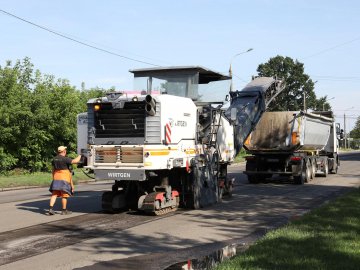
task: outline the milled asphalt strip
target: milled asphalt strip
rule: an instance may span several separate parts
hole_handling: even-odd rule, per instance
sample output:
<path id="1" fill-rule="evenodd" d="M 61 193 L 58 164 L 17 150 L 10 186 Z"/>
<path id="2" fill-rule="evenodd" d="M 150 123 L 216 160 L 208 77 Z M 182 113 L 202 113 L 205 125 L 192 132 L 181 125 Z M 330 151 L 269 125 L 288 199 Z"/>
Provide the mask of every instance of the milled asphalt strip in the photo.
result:
<path id="1" fill-rule="evenodd" d="M 75 244 L 85 240 L 102 236 L 123 230 L 142 224 L 153 221 L 176 214 L 181 214 L 181 212 L 176 213 L 171 213 L 163 217 L 147 216 L 141 215 L 134 213 L 122 213 L 114 215 L 99 213 L 88 214 L 62 220 L 6 232 L 0 234 L 0 265 L 3 265 L 20 260 Z"/>

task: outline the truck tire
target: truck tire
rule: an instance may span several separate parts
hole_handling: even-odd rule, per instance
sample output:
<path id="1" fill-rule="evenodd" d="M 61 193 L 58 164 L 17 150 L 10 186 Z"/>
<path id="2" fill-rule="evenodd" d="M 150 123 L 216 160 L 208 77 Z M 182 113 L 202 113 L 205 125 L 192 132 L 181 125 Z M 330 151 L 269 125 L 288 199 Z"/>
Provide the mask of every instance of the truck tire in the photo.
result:
<path id="1" fill-rule="evenodd" d="M 337 174 L 338 172 L 338 168 L 339 166 L 337 158 L 334 160 L 334 162 L 333 167 L 330 172 L 332 174 Z"/>
<path id="2" fill-rule="evenodd" d="M 312 178 L 312 167 L 310 159 L 307 159 L 306 164 L 306 175 L 305 182 L 310 182 Z"/>
<path id="3" fill-rule="evenodd" d="M 329 161 L 327 157 L 322 157 L 323 159 L 322 161 L 323 165 L 321 169 L 322 175 L 323 177 L 327 177 L 329 173 Z"/>
<path id="4" fill-rule="evenodd" d="M 324 162 L 324 166 L 323 171 L 324 174 L 322 175 L 325 177 L 327 177 L 329 172 L 328 159 L 326 158 Z"/>
<path id="5" fill-rule="evenodd" d="M 316 160 L 312 158 L 311 159 L 311 179 L 314 180 L 316 176 Z"/>
<path id="6" fill-rule="evenodd" d="M 334 167 L 336 168 L 334 168 L 329 172 L 332 174 L 337 174 L 338 172 L 338 166 L 335 162 Z"/>
<path id="7" fill-rule="evenodd" d="M 307 167 L 305 162 L 302 162 L 302 167 L 301 172 L 299 176 L 294 176 L 294 183 L 297 185 L 303 185 L 305 183 L 306 179 L 306 175 Z"/>

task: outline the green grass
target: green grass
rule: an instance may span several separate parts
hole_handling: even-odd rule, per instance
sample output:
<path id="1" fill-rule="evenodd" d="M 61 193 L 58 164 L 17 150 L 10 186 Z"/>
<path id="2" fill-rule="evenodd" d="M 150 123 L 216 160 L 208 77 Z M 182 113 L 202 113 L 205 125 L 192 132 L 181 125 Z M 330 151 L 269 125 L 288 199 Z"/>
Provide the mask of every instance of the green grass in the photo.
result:
<path id="1" fill-rule="evenodd" d="M 347 152 L 354 151 L 354 149 L 348 148 L 339 148 L 339 151 L 343 152 Z"/>
<path id="2" fill-rule="evenodd" d="M 271 232 L 251 246 L 248 250 L 228 261 L 223 262 L 215 270 L 246 269 L 324 269 L 360 269 L 360 189 L 339 198 L 332 202 L 305 215 L 300 219 L 292 222 L 284 227 Z"/>
<path id="3" fill-rule="evenodd" d="M 245 149 L 243 147 L 241 150 L 235 158 L 234 161 L 234 163 L 244 162 L 245 160 L 245 156 L 248 156 L 248 154 L 247 154 Z"/>
<path id="4" fill-rule="evenodd" d="M 37 173 L 17 174 L 6 176 L 0 176 L 0 188 L 4 188 L 24 186 L 49 186 L 52 180 L 52 178 L 51 173 L 46 173 L 41 172 Z M 81 180 L 89 180 L 89 178 L 79 169 L 75 169 L 75 174 L 73 177 L 74 184 L 76 184 Z"/>

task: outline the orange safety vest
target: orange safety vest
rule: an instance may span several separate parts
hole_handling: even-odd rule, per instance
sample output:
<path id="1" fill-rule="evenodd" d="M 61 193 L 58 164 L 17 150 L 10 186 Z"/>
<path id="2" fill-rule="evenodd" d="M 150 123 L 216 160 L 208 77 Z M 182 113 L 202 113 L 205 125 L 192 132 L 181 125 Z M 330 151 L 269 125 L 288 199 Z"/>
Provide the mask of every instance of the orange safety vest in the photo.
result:
<path id="1" fill-rule="evenodd" d="M 53 170 L 53 180 L 63 180 L 69 183 L 71 183 L 72 175 L 72 174 L 69 170 L 65 169 L 66 170 Z"/>

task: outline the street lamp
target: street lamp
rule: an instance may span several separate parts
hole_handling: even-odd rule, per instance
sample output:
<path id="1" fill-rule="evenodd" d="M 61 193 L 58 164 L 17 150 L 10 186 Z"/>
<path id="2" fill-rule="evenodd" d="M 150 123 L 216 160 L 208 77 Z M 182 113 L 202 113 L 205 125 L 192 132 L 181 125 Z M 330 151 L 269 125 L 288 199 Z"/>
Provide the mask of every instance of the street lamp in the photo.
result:
<path id="1" fill-rule="evenodd" d="M 323 109 L 324 112 L 325 110 L 325 104 L 327 101 L 335 99 L 335 97 L 331 97 L 333 98 L 327 99 L 324 100 L 322 105 Z"/>
<path id="2" fill-rule="evenodd" d="M 232 63 L 234 59 L 238 56 L 242 54 L 244 54 L 253 50 L 253 48 L 249 48 L 248 50 L 235 54 L 231 59 L 230 63 L 229 72 L 229 77 L 231 77 L 231 81 L 230 90 L 231 91 L 233 90 L 233 86 L 232 71 Z"/>

